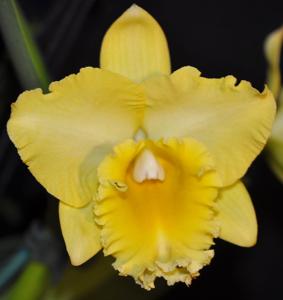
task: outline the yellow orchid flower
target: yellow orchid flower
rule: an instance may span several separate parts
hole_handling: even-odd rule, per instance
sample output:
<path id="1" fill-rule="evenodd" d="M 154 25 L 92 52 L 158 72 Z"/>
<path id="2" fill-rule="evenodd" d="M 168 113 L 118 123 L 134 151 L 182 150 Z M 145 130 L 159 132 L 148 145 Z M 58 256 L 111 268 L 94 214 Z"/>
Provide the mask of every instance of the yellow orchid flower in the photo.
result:
<path id="1" fill-rule="evenodd" d="M 283 90 L 281 82 L 281 73 L 280 66 L 281 50 L 283 42 L 283 25 L 277 29 L 269 34 L 265 41 L 264 48 L 266 57 L 268 64 L 267 81 L 274 96 L 277 100 L 278 104 L 278 109 L 271 136 L 267 147 L 268 153 L 268 161 L 271 168 L 278 178 L 280 180 L 283 182 L 283 104 Z"/>
<path id="2" fill-rule="evenodd" d="M 217 79 L 208 79 L 200 76 L 200 72 L 192 67 L 184 67 L 171 74 L 169 53 L 165 36 L 157 22 L 145 11 L 134 4 L 113 24 L 104 37 L 101 52 L 101 68 L 83 68 L 79 74 L 69 76 L 50 85 L 50 93 L 44 94 L 38 89 L 22 93 L 12 107 L 12 114 L 8 124 L 8 133 L 31 172 L 49 192 L 60 200 L 59 208 L 61 228 L 72 265 L 80 265 L 102 249 L 105 255 L 111 255 L 115 257 L 114 267 L 123 275 L 130 275 L 147 290 L 153 288 L 155 277 L 164 277 L 170 285 L 180 281 L 189 285 L 203 267 L 209 263 L 215 252 L 211 249 L 214 238 L 218 237 L 235 244 L 246 247 L 254 245 L 257 237 L 257 222 L 251 199 L 240 179 L 265 144 L 270 132 L 275 112 L 275 104 L 272 94 L 267 88 L 261 93 L 244 80 L 237 84 L 233 76 Z"/>

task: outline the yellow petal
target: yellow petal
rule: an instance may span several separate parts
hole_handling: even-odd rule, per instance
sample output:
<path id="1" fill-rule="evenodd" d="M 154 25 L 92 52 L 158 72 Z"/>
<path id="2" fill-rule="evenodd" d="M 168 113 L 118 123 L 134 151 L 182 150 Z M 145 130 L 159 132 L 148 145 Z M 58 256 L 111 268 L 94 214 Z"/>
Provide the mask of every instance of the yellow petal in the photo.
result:
<path id="1" fill-rule="evenodd" d="M 189 285 L 192 278 L 196 277 L 200 269 L 209 263 L 213 255 L 213 250 L 209 250 L 218 231 L 217 225 L 214 221 L 214 201 L 217 196 L 218 187 L 221 183 L 217 174 L 213 169 L 214 163 L 203 145 L 192 139 L 187 138 L 183 140 L 170 139 L 152 143 L 148 141 L 136 143 L 130 140 L 114 148 L 114 154 L 105 158 L 97 170 L 100 183 L 95 206 L 96 221 L 102 226 L 101 237 L 105 255 L 113 255 L 116 259 L 114 266 L 123 275 L 132 275 L 137 282 L 147 289 L 154 287 L 154 278 L 159 277 L 164 277 L 170 285 L 178 281 L 182 281 Z M 143 153 L 144 149 L 149 149 L 165 172 L 165 178 L 153 180 L 146 180 L 141 183 L 135 181 L 134 170 L 139 158 Z"/>
<path id="2" fill-rule="evenodd" d="M 272 131 L 271 137 L 268 144 L 267 148 L 268 152 L 268 161 L 270 166 L 279 179 L 279 180 L 283 181 L 283 115 L 283 109 L 282 105 L 283 101 L 283 90 L 281 87 L 281 74 L 280 65 L 281 51 L 283 40 L 283 25 L 280 28 L 272 32 L 267 38 L 265 42 L 265 52 L 267 60 L 269 65 L 268 67 L 267 80 L 269 85 L 271 89 L 278 101 L 279 108 L 277 114 Z"/>
<path id="3" fill-rule="evenodd" d="M 279 180 L 283 181 L 283 107 L 281 106 L 280 106 L 276 117 L 272 131 L 272 133 L 267 146 L 267 157 L 269 164 L 273 171 L 277 176 Z"/>
<path id="4" fill-rule="evenodd" d="M 190 136 L 203 143 L 214 157 L 217 170 L 220 174 L 225 185 L 232 184 L 245 173 L 250 164 L 263 148 L 270 133 L 275 111 L 275 102 L 271 93 L 267 88 L 261 93 L 251 87 L 250 83 L 243 81 L 236 85 L 236 80 L 233 76 L 217 79 L 209 79 L 202 77 L 197 69 L 190 67 L 185 67 L 175 72 L 170 76 L 155 76 L 142 83 L 148 98 L 148 109 L 145 116 L 144 128 L 152 139 L 157 139 L 161 137 L 183 137 Z"/>
<path id="5" fill-rule="evenodd" d="M 257 238 L 257 222 L 255 213 L 253 205 L 249 195 L 244 185 L 239 181 L 231 186 L 223 189 L 220 193 L 217 203 L 216 208 L 218 212 L 217 219 L 220 224 L 220 233 L 219 237 L 227 241 L 237 245 L 245 247 L 249 247 L 253 246 L 256 242 Z"/>
<path id="6" fill-rule="evenodd" d="M 98 69 L 90 68 L 81 69 L 79 74 L 69 76 L 59 82 L 53 82 L 50 86 L 50 93 L 44 95 L 40 89 L 24 92 L 12 106 L 12 114 L 8 124 L 8 134 L 16 146 L 22 159 L 39 182 L 52 194 L 64 202 L 76 207 L 84 206 L 92 199 L 96 184 L 96 167 L 105 155 L 113 146 L 126 138 L 131 137 L 140 125 L 143 104 L 144 100 L 139 87 L 122 76 Z"/>
<path id="7" fill-rule="evenodd" d="M 283 26 L 269 34 L 265 41 L 264 47 L 266 58 L 268 62 L 269 66 L 267 76 L 267 81 L 269 86 L 275 97 L 276 99 L 277 97 L 278 99 L 281 88 L 281 80 L 280 63 L 281 51 L 283 40 Z"/>
<path id="8" fill-rule="evenodd" d="M 100 61 L 101 68 L 121 74 L 136 82 L 142 81 L 145 78 L 153 74 L 159 73 L 164 74 L 170 74 L 170 58 L 166 38 L 161 28 L 151 15 L 137 5 L 132 5 L 128 10 L 124 12 L 122 16 L 116 20 L 107 32 L 104 37 L 101 50 Z"/>
<path id="9" fill-rule="evenodd" d="M 94 222 L 93 207 L 93 202 L 82 208 L 74 208 L 61 202 L 60 201 L 59 207 L 59 211 L 60 223 L 62 232 L 65 242 L 68 254 L 69 254 L 72 264 L 76 266 L 83 263 L 92 257 L 101 249 L 100 236 L 100 231 L 98 227 Z"/>

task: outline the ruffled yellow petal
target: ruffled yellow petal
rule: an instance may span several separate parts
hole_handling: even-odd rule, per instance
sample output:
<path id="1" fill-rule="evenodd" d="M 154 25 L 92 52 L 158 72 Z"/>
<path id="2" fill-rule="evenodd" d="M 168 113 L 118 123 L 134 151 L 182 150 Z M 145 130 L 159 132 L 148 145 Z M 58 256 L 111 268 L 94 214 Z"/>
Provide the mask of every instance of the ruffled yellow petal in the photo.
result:
<path id="1" fill-rule="evenodd" d="M 161 28 L 151 15 L 141 8 L 136 5 L 132 5 L 128 10 L 124 12 L 122 16 L 116 20 L 107 32 L 104 37 L 101 50 L 100 61 L 101 68 L 121 74 L 136 82 L 140 82 L 145 78 L 153 74 L 170 74 L 170 58 L 166 38 Z"/>
<path id="2" fill-rule="evenodd" d="M 182 140 L 170 139 L 157 142 L 144 141 L 136 142 L 129 140 L 114 148 L 114 154 L 105 158 L 98 169 L 99 186 L 95 209 L 96 220 L 101 227 L 101 238 L 105 255 L 113 255 L 116 259 L 114 266 L 122 275 L 132 275 L 137 282 L 147 289 L 154 287 L 154 278 L 159 277 L 164 277 L 170 285 L 180 280 L 189 284 L 203 266 L 209 263 L 213 255 L 213 250 L 209 250 L 218 231 L 217 225 L 214 221 L 214 202 L 217 196 L 218 188 L 221 184 L 219 177 L 214 170 L 214 163 L 205 148 L 195 140 L 187 138 Z M 157 180 L 146 180 L 141 183 L 135 181 L 134 174 L 135 165 L 145 149 L 150 150 L 164 171 L 165 179 Z"/>
<path id="3" fill-rule="evenodd" d="M 92 199 L 96 184 L 96 167 L 105 155 L 116 144 L 129 137 L 133 136 L 140 124 L 143 112 L 143 97 L 139 87 L 122 76 L 98 69 L 90 68 L 81 69 L 79 74 L 69 76 L 59 82 L 53 82 L 50 86 L 50 93 L 44 95 L 40 89 L 24 92 L 12 106 L 12 114 L 8 124 L 8 134 L 16 146 L 22 159 L 39 182 L 52 194 L 64 202 L 76 207 L 84 206 Z"/>
<path id="4" fill-rule="evenodd" d="M 92 202 L 85 207 L 81 208 L 74 208 L 61 202 L 60 201 L 59 207 L 59 211 L 60 223 L 62 232 L 68 253 L 70 257 L 72 264 L 76 266 L 83 263 L 92 257 L 101 249 L 100 236 L 100 230 L 94 221 L 93 210 L 93 204 Z"/>
<path id="5" fill-rule="evenodd" d="M 144 127 L 150 138 L 155 139 L 162 137 L 183 137 L 190 136 L 203 143 L 215 159 L 217 171 L 220 173 L 225 185 L 231 184 L 244 175 L 253 160 L 259 153 L 265 144 L 270 132 L 275 112 L 275 102 L 271 93 L 267 88 L 261 93 L 256 90 L 246 81 L 241 81 L 237 86 L 235 77 L 229 76 L 218 79 L 209 79 L 201 77 L 197 69 L 190 67 L 185 67 L 168 76 L 154 76 L 143 83 L 148 99 L 148 109 L 145 116 Z"/>
<path id="6" fill-rule="evenodd" d="M 222 189 L 217 200 L 216 209 L 218 213 L 216 218 L 220 224 L 220 233 L 219 237 L 227 241 L 237 245 L 245 247 L 249 247 L 253 246 L 256 242 L 257 238 L 257 222 L 255 213 L 253 205 L 249 195 L 244 185 L 239 181 L 232 186 Z"/>
<path id="7" fill-rule="evenodd" d="M 268 62 L 269 66 L 267 76 L 267 80 L 269 87 L 273 93 L 276 98 L 278 98 L 281 90 L 281 79 L 280 64 L 281 50 L 283 42 L 283 26 L 269 34 L 265 42 L 264 47 L 266 58 Z"/>

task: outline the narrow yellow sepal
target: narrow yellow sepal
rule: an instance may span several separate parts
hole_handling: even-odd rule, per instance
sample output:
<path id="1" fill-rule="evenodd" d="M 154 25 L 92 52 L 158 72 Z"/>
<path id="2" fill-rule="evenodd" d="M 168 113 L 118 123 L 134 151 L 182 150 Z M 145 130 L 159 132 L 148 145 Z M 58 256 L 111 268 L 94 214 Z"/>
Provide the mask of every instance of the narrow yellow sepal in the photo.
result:
<path id="1" fill-rule="evenodd" d="M 270 33 L 267 37 L 264 45 L 266 58 L 268 63 L 267 82 L 271 89 L 277 101 L 278 105 L 278 109 L 276 118 L 272 129 L 272 133 L 267 146 L 268 154 L 268 161 L 271 168 L 281 182 L 283 182 L 283 141 L 282 137 L 283 129 L 283 90 L 281 82 L 282 78 L 281 79 L 280 61 L 283 42 L 283 25 L 281 27 Z"/>
<path id="2" fill-rule="evenodd" d="M 71 263 L 76 266 L 80 265 L 88 260 L 92 257 L 101 249 L 100 236 L 100 230 L 96 224 L 93 217 L 93 207 L 91 203 L 86 206 L 82 208 L 75 208 L 60 202 L 59 207 L 60 224 L 67 250 L 71 260 Z"/>
<path id="3" fill-rule="evenodd" d="M 100 56 L 100 64 L 101 68 L 123 75 L 136 82 L 140 82 L 152 74 L 171 74 L 170 57 L 166 38 L 161 28 L 154 18 L 148 13 L 137 5 L 132 5 L 129 9 L 122 14 L 122 16 L 115 21 L 105 35 L 102 44 Z"/>
<path id="4" fill-rule="evenodd" d="M 233 185 L 222 190 L 219 196 L 217 203 L 217 208 L 216 208 L 218 212 L 217 219 L 219 221 L 220 229 L 220 233 L 219 237 L 227 241 L 240 246 L 246 247 L 250 247 L 256 244 L 257 237 L 257 222 L 255 213 L 253 205 L 249 195 L 244 185 L 239 181 Z"/>
<path id="5" fill-rule="evenodd" d="M 267 61 L 269 65 L 269 67 L 267 75 L 267 82 L 269 86 L 269 87 L 273 93 L 275 98 L 278 98 L 280 93 L 281 85 L 280 61 L 281 47 L 282 49 L 283 39 L 283 26 L 280 27 L 280 28 L 276 30 L 269 34 L 265 41 L 264 48 Z"/>

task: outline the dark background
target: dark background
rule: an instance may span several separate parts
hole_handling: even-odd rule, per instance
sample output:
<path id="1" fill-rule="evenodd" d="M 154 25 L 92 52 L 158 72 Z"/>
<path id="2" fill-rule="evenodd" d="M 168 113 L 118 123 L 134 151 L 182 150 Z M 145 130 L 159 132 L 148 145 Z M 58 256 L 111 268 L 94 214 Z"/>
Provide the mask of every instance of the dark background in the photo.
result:
<path id="1" fill-rule="evenodd" d="M 173 70 L 185 65 L 192 65 L 201 70 L 203 75 L 209 77 L 219 77 L 232 74 L 239 79 L 249 80 L 257 88 L 262 90 L 265 81 L 266 65 L 263 53 L 263 42 L 268 33 L 280 26 L 283 21 L 283 1 L 162 1 L 134 1 L 155 17 L 165 31 L 170 49 Z M 254 203 L 258 217 L 259 233 L 257 245 L 250 249 L 241 248 L 216 239 L 216 255 L 210 266 L 204 268 L 199 278 L 195 280 L 190 288 L 182 284 L 177 284 L 169 289 L 162 299 L 239 299 L 283 299 L 282 282 L 283 261 L 283 220 L 281 206 L 283 191 L 282 186 L 269 169 L 265 162 L 264 155 L 261 155 L 249 170 L 245 181 Z M 102 38 L 106 30 L 119 15 L 132 4 L 132 1 L 115 0 L 55 1 L 22 0 L 18 1 L 33 29 L 52 79 L 57 80 L 69 74 L 78 72 L 82 66 L 99 66 L 99 54 Z M 22 90 L 0 35 L 0 118 L 1 131 L 0 136 L 0 233 L 3 241 L 24 234 L 34 220 L 46 223 L 46 211 L 51 202 L 44 190 L 36 181 L 20 161 L 15 149 L 6 137 L 5 124 L 9 116 L 10 105 Z M 56 208 L 54 210 L 54 222 L 58 225 Z"/>

